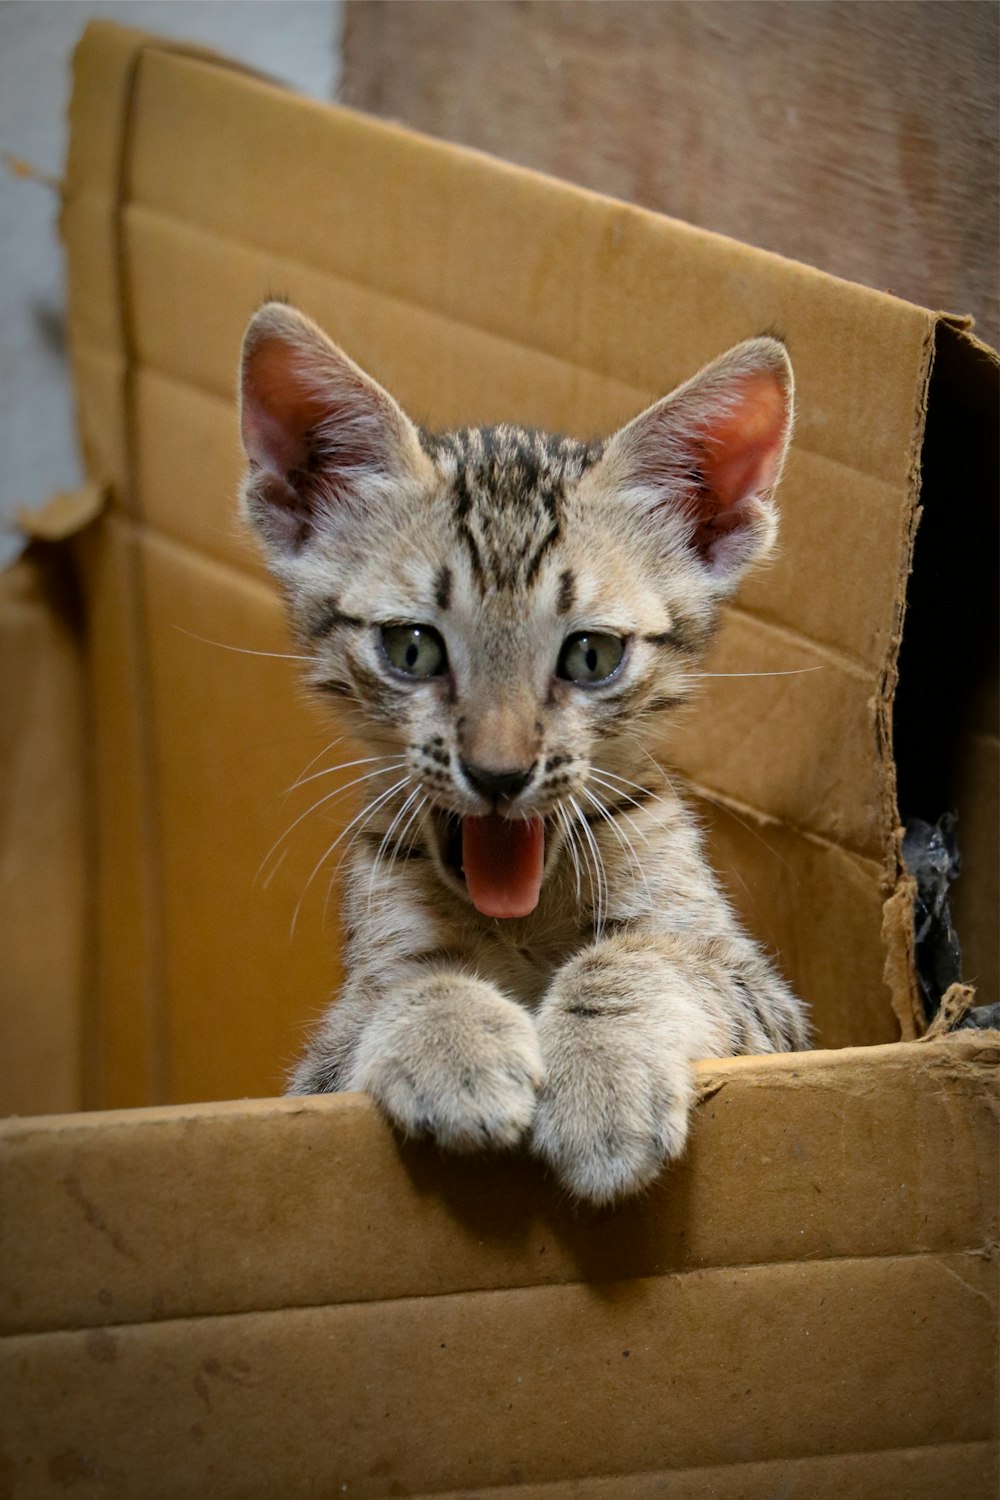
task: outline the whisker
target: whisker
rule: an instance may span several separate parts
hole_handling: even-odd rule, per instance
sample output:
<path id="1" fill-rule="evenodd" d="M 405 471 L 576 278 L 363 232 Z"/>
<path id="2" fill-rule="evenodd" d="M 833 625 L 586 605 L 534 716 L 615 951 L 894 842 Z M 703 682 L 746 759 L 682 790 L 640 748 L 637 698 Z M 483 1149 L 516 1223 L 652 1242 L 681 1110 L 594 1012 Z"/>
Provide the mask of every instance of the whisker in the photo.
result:
<path id="1" fill-rule="evenodd" d="M 573 817 L 566 811 L 567 829 L 572 838 L 574 849 L 578 852 L 581 871 L 585 870 L 590 890 L 590 908 L 592 917 L 596 906 L 596 895 L 592 865 L 589 855 L 589 851 L 585 849 L 576 825 L 581 812 L 574 802 L 573 807 Z"/>
<path id="2" fill-rule="evenodd" d="M 648 905 L 652 908 L 652 897 L 641 861 L 638 858 L 631 844 L 607 809 L 596 795 L 586 787 L 582 787 L 582 791 L 597 809 L 603 819 L 611 828 L 629 860 L 632 870 L 633 888 L 637 886 L 635 871 L 641 876 L 645 888 Z"/>
<path id="3" fill-rule="evenodd" d="M 350 857 L 358 841 L 366 830 L 370 819 L 365 819 L 355 831 L 344 847 L 331 875 L 324 900 L 324 923 L 327 919 L 329 914 L 329 908 L 338 876 L 344 864 Z M 407 777 L 406 781 L 407 785 L 411 779 Z"/>
<path id="4" fill-rule="evenodd" d="M 642 809 L 646 804 L 639 801 L 627 793 L 622 793 L 610 778 L 611 773 L 603 772 L 591 766 L 591 778 L 616 796 L 638 809 Z M 637 790 L 644 791 L 649 790 L 630 782 L 625 782 L 623 778 L 614 778 L 623 784 L 635 786 Z M 662 801 L 662 799 L 654 796 L 651 800 Z"/>
<path id="5" fill-rule="evenodd" d="M 300 779 L 288 790 L 291 790 L 302 783 L 302 780 L 321 757 L 333 749 L 342 742 L 344 736 L 342 735 L 337 737 L 326 745 L 311 758 L 300 774 Z"/>
<path id="6" fill-rule="evenodd" d="M 314 663 L 317 659 L 311 655 L 271 652 L 242 647 L 209 639 L 196 634 L 175 623 L 172 628 L 187 637 L 197 642 L 235 653 L 258 657 Z"/>
<path id="7" fill-rule="evenodd" d="M 826 669 L 824 664 L 819 664 L 808 668 L 732 673 L 694 673 L 693 676 L 699 679 L 718 678 L 741 678 L 774 677 L 790 675 L 802 675 Z"/>
<path id="8" fill-rule="evenodd" d="M 267 890 L 280 869 L 286 858 L 290 848 L 287 845 L 276 860 L 271 870 L 262 883 L 262 890 Z M 260 872 L 258 869 L 258 877 Z"/>
<path id="9" fill-rule="evenodd" d="M 391 820 L 374 858 L 370 875 L 366 903 L 366 909 L 370 915 L 375 879 L 380 862 L 391 840 L 393 832 L 397 825 L 413 802 L 420 796 L 421 788 L 419 783 L 403 802 Z"/>
<path id="10" fill-rule="evenodd" d="M 290 937 L 294 937 L 298 916 L 305 897 L 319 871 L 329 857 L 355 825 L 363 818 L 362 830 L 380 806 L 409 783 L 411 777 L 407 775 L 387 790 L 382 792 L 371 802 L 365 805 L 345 827 L 327 848 L 313 868 L 295 907 L 291 924 Z"/>
<path id="11" fill-rule="evenodd" d="M 649 794 L 650 789 L 602 766 L 591 766 L 591 773 L 616 782 L 622 786 L 629 787 L 641 792 L 645 795 Z M 643 804 L 636 803 L 637 807 Z M 662 770 L 657 764 L 657 769 Z"/>
<path id="12" fill-rule="evenodd" d="M 597 887 L 595 921 L 595 934 L 599 939 L 603 933 L 606 909 L 603 861 L 592 832 L 575 798 L 569 796 L 568 801 L 576 814 L 579 825 L 593 857 L 594 874 Z"/>
<path id="13" fill-rule="evenodd" d="M 355 831 L 344 847 L 331 874 L 324 906 L 324 916 L 326 916 L 334 884 L 344 863 L 349 859 L 358 841 L 367 829 L 367 819 Z M 392 790 L 399 790 L 398 786 Z"/>
<path id="14" fill-rule="evenodd" d="M 401 849 L 415 819 L 419 817 L 425 807 L 430 800 L 430 795 L 425 793 L 414 809 L 400 833 L 397 839 L 395 848 L 391 857 L 388 869 L 386 873 L 386 884 L 390 879 Z"/>
<path id="15" fill-rule="evenodd" d="M 663 777 L 669 789 L 675 798 L 680 799 L 680 795 L 675 784 L 667 770 L 661 763 L 657 761 L 646 747 L 641 746 L 643 753 L 653 766 Z"/>
<path id="16" fill-rule="evenodd" d="M 353 761 L 324 768 L 309 775 L 303 775 L 286 789 L 285 796 L 311 781 L 336 772 L 382 761 L 386 762 L 387 766 L 400 766 L 406 763 L 406 756 L 389 757 L 385 756 L 374 756 L 358 759 Z M 313 764 L 318 757 L 314 757 Z"/>
<path id="17" fill-rule="evenodd" d="M 650 792 L 649 787 L 644 787 L 604 768 L 591 767 L 591 776 L 619 797 L 631 803 L 648 816 L 654 827 L 663 828 L 669 827 L 664 817 L 650 816 L 650 803 L 658 804 L 666 810 L 668 806 L 663 796 Z M 621 793 L 612 782 L 618 781 L 622 786 L 630 786 L 645 793 L 649 799 L 640 804 L 628 795 Z M 648 751 L 643 750 L 658 771 L 662 774 L 673 797 L 680 801 L 679 793 L 664 768 L 649 755 Z M 649 840 L 645 832 L 631 816 L 623 810 L 622 814 L 648 846 Z"/>
<path id="18" fill-rule="evenodd" d="M 612 783 L 605 781 L 599 774 L 595 774 L 592 767 L 591 777 L 600 783 L 602 788 L 614 793 L 616 797 L 622 801 L 626 801 L 637 808 L 645 809 L 648 804 L 640 804 L 630 797 L 620 792 Z M 619 807 L 618 814 L 627 821 L 634 831 L 643 841 L 648 846 L 650 842 L 646 833 L 632 816 L 623 808 Z M 657 826 L 662 826 L 662 820 L 653 819 Z M 661 798 L 655 797 L 653 801 L 662 802 Z"/>
<path id="19" fill-rule="evenodd" d="M 630 785 L 648 794 L 650 790 L 604 770 L 591 767 L 592 778 L 596 780 L 619 798 L 628 802 L 639 810 L 648 814 L 651 803 L 667 807 L 663 797 L 654 793 L 650 794 L 648 800 L 640 803 L 626 793 L 622 793 L 608 778 L 613 777 L 623 785 Z M 623 810 L 622 814 L 648 846 L 649 840 L 646 834 L 631 815 Z M 662 817 L 651 817 L 650 821 L 657 827 L 663 828 L 668 826 Z M 672 794 L 677 797 L 677 792 L 664 771 L 663 773 Z"/>
<path id="20" fill-rule="evenodd" d="M 406 762 L 401 761 L 399 766 L 388 766 L 355 778 L 321 797 L 295 819 L 292 823 L 275 841 L 262 860 L 255 877 L 256 882 L 268 861 L 279 847 L 304 820 L 324 804 L 335 800 L 355 786 L 378 776 L 388 774 Z"/>
<path id="21" fill-rule="evenodd" d="M 568 815 L 563 806 L 559 805 L 554 809 L 563 832 L 567 850 L 572 861 L 575 876 L 576 900 L 579 906 L 582 892 L 580 864 L 572 829 Z"/>

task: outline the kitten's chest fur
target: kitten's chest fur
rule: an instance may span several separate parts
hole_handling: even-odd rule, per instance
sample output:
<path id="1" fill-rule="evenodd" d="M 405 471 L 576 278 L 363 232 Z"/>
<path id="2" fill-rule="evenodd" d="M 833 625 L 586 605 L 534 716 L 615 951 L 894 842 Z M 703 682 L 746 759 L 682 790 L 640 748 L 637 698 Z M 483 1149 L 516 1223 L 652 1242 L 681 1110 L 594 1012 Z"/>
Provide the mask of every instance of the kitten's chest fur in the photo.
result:
<path id="1" fill-rule="evenodd" d="M 572 882 L 560 871 L 561 878 L 553 878 L 546 886 L 538 907 L 529 917 L 505 921 L 485 918 L 447 891 L 438 897 L 451 906 L 453 922 L 466 931 L 463 947 L 474 967 L 506 991 L 533 1007 L 540 1002 L 556 971 L 581 948 L 594 940 L 595 926 L 592 914 L 577 897 Z"/>

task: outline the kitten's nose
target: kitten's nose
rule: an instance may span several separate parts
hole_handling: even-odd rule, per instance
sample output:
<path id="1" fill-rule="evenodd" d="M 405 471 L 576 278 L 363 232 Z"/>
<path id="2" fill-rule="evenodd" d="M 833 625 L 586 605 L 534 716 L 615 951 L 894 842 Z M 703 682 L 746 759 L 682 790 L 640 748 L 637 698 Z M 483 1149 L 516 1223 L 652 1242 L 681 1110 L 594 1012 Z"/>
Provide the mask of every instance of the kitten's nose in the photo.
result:
<path id="1" fill-rule="evenodd" d="M 460 765 L 467 780 L 475 790 L 490 799 L 499 799 L 503 797 L 514 797 L 528 785 L 535 766 L 522 770 L 507 771 L 503 770 L 494 770 L 468 763 L 463 760 Z"/>

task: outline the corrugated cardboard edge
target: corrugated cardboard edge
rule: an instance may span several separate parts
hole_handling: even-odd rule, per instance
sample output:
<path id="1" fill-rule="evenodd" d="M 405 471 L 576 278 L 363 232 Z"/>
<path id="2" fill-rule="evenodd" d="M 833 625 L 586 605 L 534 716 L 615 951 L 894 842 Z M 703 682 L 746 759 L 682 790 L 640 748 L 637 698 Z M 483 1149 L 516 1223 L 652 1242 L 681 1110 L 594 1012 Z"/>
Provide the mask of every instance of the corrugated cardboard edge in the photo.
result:
<path id="1" fill-rule="evenodd" d="M 903 828 L 898 825 L 895 758 L 892 752 L 892 706 L 898 679 L 898 660 L 905 622 L 908 577 L 912 572 L 914 548 L 922 514 L 920 499 L 922 454 L 931 381 L 939 354 L 939 338 L 946 335 L 951 345 L 950 355 L 961 372 L 967 399 L 974 395 L 979 402 L 990 401 L 984 366 L 994 378 L 1000 366 L 1000 355 L 973 333 L 973 318 L 940 310 L 929 333 L 930 339 L 919 407 L 915 415 L 909 484 L 912 501 L 911 527 L 907 541 L 905 566 L 901 566 L 898 626 L 887 674 L 883 681 L 879 716 L 880 750 L 884 734 L 889 752 L 882 757 L 886 770 L 884 818 L 897 823 L 887 854 L 890 891 L 883 908 L 882 933 L 886 956 L 884 974 L 904 1040 L 922 1037 L 928 1027 L 916 974 L 914 921 L 917 886 L 906 870 L 902 857 Z M 983 495 L 983 503 L 995 502 L 995 497 Z"/>
<path id="2" fill-rule="evenodd" d="M 205 1316 L 575 1282 L 592 1284 L 729 1267 L 862 1257 L 976 1253 L 996 1239 L 997 1072 L 1000 1036 L 968 1031 L 938 1041 L 698 1062 L 694 1074 L 699 1099 L 688 1150 L 645 1194 L 610 1211 L 575 1209 L 526 1151 L 464 1158 L 439 1152 L 428 1142 L 402 1142 L 364 1094 L 232 1101 L 16 1120 L 0 1125 L 0 1330 L 20 1334 Z"/>
<path id="3" fill-rule="evenodd" d="M 1 1230 L 9 1236 L 8 1335 L 0 1340 L 8 1470 L 28 1494 L 38 1473 L 97 1496 L 112 1482 L 122 1494 L 261 1497 L 351 1492 L 534 1497 L 680 1495 L 699 1500 L 769 1496 L 794 1480 L 803 1496 L 987 1496 L 995 1470 L 995 1177 L 1000 1037 L 965 1033 L 949 1041 L 697 1063 L 698 1109 L 690 1163 L 671 1170 L 644 1199 L 612 1213 L 575 1214 L 525 1158 L 451 1158 L 397 1141 L 364 1095 L 244 1101 L 14 1121 L 3 1127 Z"/>
<path id="4" fill-rule="evenodd" d="M 914 914 L 917 884 L 903 869 L 901 852 L 902 830 L 898 829 L 894 841 L 898 865 L 895 887 L 883 904 L 882 936 L 885 952 L 884 979 L 900 1026 L 901 1040 L 910 1042 L 922 1034 L 924 1023 L 915 970 Z"/>
<path id="5" fill-rule="evenodd" d="M 915 407 L 908 476 L 908 527 L 903 540 L 896 594 L 895 629 L 887 646 L 876 711 L 876 734 L 882 770 L 882 827 L 887 831 L 885 876 L 888 892 L 883 908 L 882 934 L 886 957 L 883 973 L 904 1042 L 920 1035 L 925 1025 L 915 966 L 914 911 L 916 884 L 907 873 L 902 858 L 902 831 L 898 806 L 896 766 L 893 743 L 893 707 L 898 681 L 899 657 L 905 623 L 908 581 L 912 571 L 915 541 L 920 520 L 921 461 L 935 348 L 935 323 L 929 323 L 923 350 L 923 366 Z"/>

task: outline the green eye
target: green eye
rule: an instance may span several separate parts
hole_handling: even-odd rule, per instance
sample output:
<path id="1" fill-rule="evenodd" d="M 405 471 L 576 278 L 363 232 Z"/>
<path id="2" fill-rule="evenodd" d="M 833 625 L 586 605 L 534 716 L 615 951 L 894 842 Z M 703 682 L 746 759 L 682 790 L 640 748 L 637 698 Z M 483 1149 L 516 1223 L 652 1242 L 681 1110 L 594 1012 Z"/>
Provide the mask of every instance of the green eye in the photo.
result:
<path id="1" fill-rule="evenodd" d="M 412 678 L 425 679 L 443 674 L 447 669 L 447 658 L 443 640 L 437 631 L 427 625 L 407 624 L 381 627 L 381 642 L 384 653 L 391 666 L 398 671 Z"/>
<path id="2" fill-rule="evenodd" d="M 558 663 L 557 672 L 559 676 L 582 686 L 597 685 L 608 681 L 615 673 L 623 658 L 626 643 L 619 638 L 598 632 L 580 632 L 569 637 L 564 644 Z"/>

